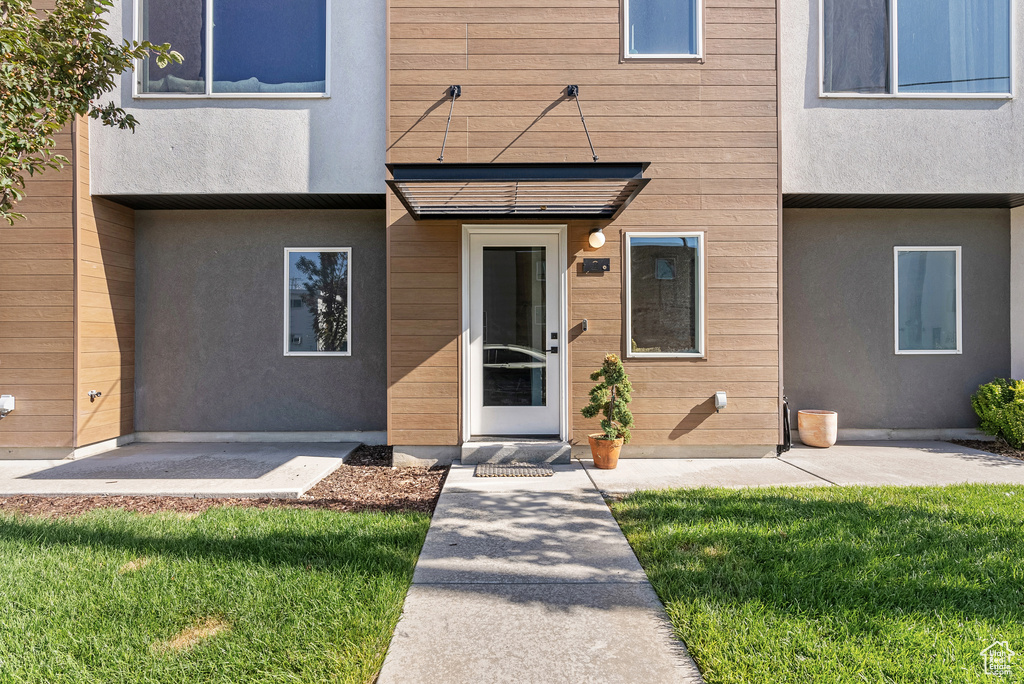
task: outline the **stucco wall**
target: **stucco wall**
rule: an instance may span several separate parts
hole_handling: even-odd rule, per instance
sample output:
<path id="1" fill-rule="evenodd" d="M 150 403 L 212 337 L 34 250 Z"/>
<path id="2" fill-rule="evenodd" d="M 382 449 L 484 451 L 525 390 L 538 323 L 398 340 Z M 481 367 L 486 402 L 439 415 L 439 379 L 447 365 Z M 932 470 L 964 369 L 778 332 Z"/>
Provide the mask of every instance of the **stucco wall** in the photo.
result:
<path id="1" fill-rule="evenodd" d="M 330 97 L 325 99 L 132 99 L 132 74 L 126 73 L 119 80 L 119 87 L 102 101 L 113 100 L 141 122 L 134 134 L 91 123 L 92 191 L 96 194 L 261 193 L 384 193 L 385 95 L 385 4 L 377 0 L 347 0 L 331 4 Z M 115 0 L 111 13 L 110 32 L 118 38 L 133 35 L 132 0 Z"/>
<path id="2" fill-rule="evenodd" d="M 1018 101 L 937 99 L 852 99 L 820 98 L 818 92 L 819 0 L 782 0 L 780 7 L 783 193 L 1024 193 L 1024 111 Z M 1011 52 L 1019 62 L 1024 27 L 1024 11 L 1016 11 L 1016 43 Z M 1017 64 L 1015 90 L 1021 93 L 1021 67 Z"/>
<path id="3" fill-rule="evenodd" d="M 839 411 L 840 428 L 973 428 L 977 422 L 968 398 L 979 384 L 1010 373 L 1009 286 L 1009 210 L 785 210 L 783 235 L 784 357 L 785 390 L 793 410 L 819 408 Z M 962 245 L 963 353 L 959 355 L 895 355 L 894 350 L 894 302 L 893 247 L 897 246 Z"/>
<path id="4" fill-rule="evenodd" d="M 384 431 L 386 398 L 384 217 L 382 211 L 145 211 L 136 213 L 136 431 Z M 283 352 L 284 247 L 352 247 L 352 306 L 349 357 L 284 357 Z"/>

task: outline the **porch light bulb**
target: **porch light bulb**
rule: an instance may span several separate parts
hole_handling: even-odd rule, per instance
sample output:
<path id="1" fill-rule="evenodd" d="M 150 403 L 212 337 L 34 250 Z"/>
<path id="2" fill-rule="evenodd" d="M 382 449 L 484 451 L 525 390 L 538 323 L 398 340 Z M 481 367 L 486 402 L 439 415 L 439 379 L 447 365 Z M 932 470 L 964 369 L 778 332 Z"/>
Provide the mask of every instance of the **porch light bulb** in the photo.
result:
<path id="1" fill-rule="evenodd" d="M 596 229 L 591 232 L 589 236 L 589 244 L 592 248 L 597 249 L 601 247 L 605 244 L 606 239 L 602 229 Z"/>

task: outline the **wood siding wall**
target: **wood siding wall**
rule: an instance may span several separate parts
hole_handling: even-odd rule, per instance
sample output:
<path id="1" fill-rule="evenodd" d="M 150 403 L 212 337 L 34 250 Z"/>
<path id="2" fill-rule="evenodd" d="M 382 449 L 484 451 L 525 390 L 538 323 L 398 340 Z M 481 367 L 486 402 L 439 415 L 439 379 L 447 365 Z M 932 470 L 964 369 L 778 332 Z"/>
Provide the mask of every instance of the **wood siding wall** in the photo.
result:
<path id="1" fill-rule="evenodd" d="M 16 411 L 0 421 L 0 448 L 68 450 L 133 432 L 134 346 L 134 222 L 132 210 L 89 196 L 88 122 L 81 120 L 57 135 L 57 151 L 72 163 L 60 171 L 51 171 L 26 182 L 26 197 L 16 208 L 27 217 L 11 226 L 0 226 L 0 392 L 16 396 Z M 91 403 L 87 394 L 93 388 L 104 396 Z"/>
<path id="2" fill-rule="evenodd" d="M 73 168 L 67 167 L 59 171 L 49 171 L 26 182 L 26 197 L 16 208 L 26 217 L 12 225 L 0 224 L 0 393 L 16 396 L 16 410 L 0 421 L 0 448 L 72 448 L 73 444 L 74 290 Z M 72 155 L 72 134 L 68 128 L 56 137 L 56 152 L 70 159 Z"/>
<path id="3" fill-rule="evenodd" d="M 76 444 L 82 446 L 132 433 L 134 426 L 134 290 L 135 284 L 134 213 L 131 209 L 90 196 L 89 127 L 87 121 L 80 121 L 77 127 L 76 162 L 78 166 L 77 209 L 77 261 L 76 276 L 78 323 L 76 335 L 78 360 L 75 380 L 77 409 Z M 90 402 L 89 390 L 101 391 L 102 397 Z"/>
<path id="4" fill-rule="evenodd" d="M 625 353 L 622 264 L 624 231 L 698 230 L 707 232 L 707 359 L 629 359 L 626 364 L 635 388 L 636 443 L 650 445 L 770 445 L 779 440 L 779 242 L 775 0 L 705 0 L 705 62 L 622 61 L 619 0 L 390 0 L 389 13 L 388 160 L 394 162 L 430 162 L 437 158 L 448 114 L 447 85 L 461 84 L 445 152 L 445 162 L 504 162 L 590 161 L 590 152 L 575 103 L 563 97 L 566 84 L 575 84 L 601 161 L 651 161 L 649 186 L 615 222 L 605 226 L 607 245 L 596 251 L 586 245 L 591 223 L 575 222 L 569 225 L 569 336 L 573 438 L 582 442 L 595 425 L 577 415 L 591 384 L 588 375 L 606 352 Z M 390 320 L 389 439 L 394 444 L 457 444 L 459 427 L 460 223 L 413 222 L 395 197 L 388 195 Z M 610 257 L 613 270 L 600 278 L 581 275 L 582 256 Z M 720 389 L 729 393 L 729 409 L 716 415 L 711 397 Z M 589 319 L 589 332 L 581 333 L 579 321 Z"/>

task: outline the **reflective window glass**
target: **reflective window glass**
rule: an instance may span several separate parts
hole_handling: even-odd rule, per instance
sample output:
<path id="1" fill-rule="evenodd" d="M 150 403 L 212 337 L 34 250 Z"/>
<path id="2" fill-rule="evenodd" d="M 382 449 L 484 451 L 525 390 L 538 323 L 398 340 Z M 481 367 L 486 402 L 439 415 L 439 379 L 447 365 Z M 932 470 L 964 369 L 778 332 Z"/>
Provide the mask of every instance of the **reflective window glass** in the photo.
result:
<path id="1" fill-rule="evenodd" d="M 1010 0 L 898 0 L 899 91 L 925 93 L 1010 93 Z"/>
<path id="2" fill-rule="evenodd" d="M 324 45 L 326 30 L 326 3 L 322 0 L 214 0 L 213 71 L 213 93 L 245 92 L 323 92 L 325 88 L 326 59 Z"/>
<path id="3" fill-rule="evenodd" d="M 823 0 L 823 83 L 825 92 L 838 93 L 886 93 L 889 89 L 890 70 L 889 23 L 888 0 Z"/>
<path id="4" fill-rule="evenodd" d="M 542 247 L 483 247 L 483 406 L 547 406 L 546 383 L 547 363 L 546 350 L 547 330 L 545 310 L 546 294 L 546 249 Z"/>
<path id="5" fill-rule="evenodd" d="M 144 60 L 139 76 L 140 91 L 146 93 L 204 93 L 206 88 L 205 75 L 206 56 L 205 31 L 206 6 L 204 0 L 146 0 L 141 4 L 142 18 L 142 39 L 157 44 L 171 43 L 172 48 L 183 56 L 182 64 L 171 64 L 161 69 L 152 58 Z"/>
<path id="6" fill-rule="evenodd" d="M 349 352 L 350 315 L 349 300 L 350 289 L 349 274 L 350 251 L 345 248 L 315 251 L 287 250 L 287 296 L 289 304 L 286 310 L 286 354 L 324 354 Z"/>
<path id="7" fill-rule="evenodd" d="M 916 250 L 910 248 L 897 250 L 897 342 L 899 351 L 955 351 L 959 349 L 958 314 L 958 255 L 955 249 L 931 250 Z"/>
<path id="8" fill-rule="evenodd" d="M 637 56 L 685 56 L 698 54 L 699 50 L 698 40 L 699 0 L 627 0 L 626 11 L 626 32 L 627 54 Z"/>
<path id="9" fill-rule="evenodd" d="M 1011 0 L 823 0 L 821 21 L 822 39 L 822 89 L 824 93 L 849 94 L 1009 94 L 1011 90 Z M 890 40 L 895 33 L 895 46 Z"/>
<path id="10" fill-rule="evenodd" d="M 327 5 L 325 0 L 289 0 L 285 2 L 270 0 L 141 0 L 141 38 L 159 44 L 167 43 L 183 56 L 183 63 L 160 68 L 152 58 L 144 59 L 138 80 L 140 93 L 215 94 L 282 94 L 325 93 L 327 66 Z M 207 64 L 212 60 L 212 80 L 207 73 Z M 212 28 L 207 20 L 212 8 Z"/>
<path id="11" fill-rule="evenodd" d="M 663 236 L 628 236 L 629 264 L 629 314 L 630 350 L 632 355 L 655 354 L 679 355 L 701 353 L 702 343 L 701 299 L 702 294 L 701 271 L 701 236 L 667 234 Z"/>

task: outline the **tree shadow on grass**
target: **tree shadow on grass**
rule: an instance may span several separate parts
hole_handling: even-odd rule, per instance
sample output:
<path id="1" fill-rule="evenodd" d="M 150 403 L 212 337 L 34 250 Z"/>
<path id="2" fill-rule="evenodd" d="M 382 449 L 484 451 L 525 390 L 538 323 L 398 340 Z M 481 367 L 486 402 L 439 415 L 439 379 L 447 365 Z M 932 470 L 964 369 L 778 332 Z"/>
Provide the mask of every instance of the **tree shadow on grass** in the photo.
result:
<path id="1" fill-rule="evenodd" d="M 804 617 L 850 611 L 872 618 L 901 614 L 1018 622 L 1024 620 L 1024 589 L 1020 577 L 1020 558 L 1024 557 L 1024 516 L 1019 507 L 1024 490 L 1017 491 L 1000 504 L 1012 487 L 985 494 L 982 486 L 959 486 L 933 489 L 872 489 L 850 488 L 780 493 L 772 490 L 683 490 L 640 493 L 615 506 L 616 514 L 663 602 L 703 600 L 729 606 L 755 602 L 780 613 Z"/>
<path id="2" fill-rule="evenodd" d="M 168 519 L 167 529 L 155 531 L 151 522 L 141 523 L 147 516 L 120 512 L 99 517 L 89 516 L 52 520 L 30 517 L 0 516 L 0 541 L 28 542 L 37 547 L 87 547 L 119 550 L 140 556 L 160 555 L 173 558 L 205 559 L 224 562 L 246 562 L 272 566 L 297 566 L 320 570 L 343 566 L 354 572 L 376 575 L 411 573 L 423 541 L 428 523 L 425 519 L 412 523 L 370 515 L 359 518 L 355 515 L 319 512 L 271 512 L 240 508 L 207 510 L 194 520 Z M 274 515 L 300 516 L 291 521 L 259 524 Z"/>

